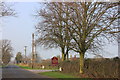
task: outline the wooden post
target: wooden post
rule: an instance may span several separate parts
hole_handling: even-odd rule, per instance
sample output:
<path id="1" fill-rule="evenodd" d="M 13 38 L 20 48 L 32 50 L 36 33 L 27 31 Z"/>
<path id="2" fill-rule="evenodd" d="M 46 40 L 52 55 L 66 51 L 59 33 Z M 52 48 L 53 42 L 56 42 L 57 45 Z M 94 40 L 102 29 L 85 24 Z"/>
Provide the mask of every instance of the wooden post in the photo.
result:
<path id="1" fill-rule="evenodd" d="M 25 56 L 25 63 L 27 63 L 26 57 L 27 59 L 26 54 L 26 50 L 27 46 L 24 46 Z"/>
<path id="2" fill-rule="evenodd" d="M 34 68 L 35 55 L 35 45 L 34 36 L 34 32 L 32 35 L 32 68 Z"/>

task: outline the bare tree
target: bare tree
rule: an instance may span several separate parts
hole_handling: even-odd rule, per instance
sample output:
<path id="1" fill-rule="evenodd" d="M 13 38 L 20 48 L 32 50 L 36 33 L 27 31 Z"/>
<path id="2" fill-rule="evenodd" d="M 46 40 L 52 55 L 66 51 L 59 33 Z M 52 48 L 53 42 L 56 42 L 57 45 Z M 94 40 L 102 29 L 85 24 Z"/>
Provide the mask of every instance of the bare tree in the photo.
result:
<path id="1" fill-rule="evenodd" d="M 7 40 L 0 40 L 0 45 L 1 43 L 0 49 L 2 53 L 0 54 L 2 57 L 2 61 L 4 64 L 8 64 L 10 62 L 12 55 L 12 53 L 13 49 L 11 45 L 11 41 Z"/>
<path id="2" fill-rule="evenodd" d="M 61 40 L 59 39 L 61 34 L 61 33 L 57 31 L 60 30 L 60 26 L 62 30 L 62 37 L 65 36 L 65 38 L 61 38 L 63 40 L 61 41 L 65 40 L 66 36 L 68 36 L 70 40 L 67 44 L 68 44 L 67 46 L 65 42 L 60 42 L 61 44 L 66 46 L 71 50 L 75 51 L 75 52 L 79 53 L 80 57 L 80 73 L 83 73 L 84 65 L 84 56 L 86 52 L 95 52 L 101 50 L 101 49 L 107 39 L 110 43 L 111 42 L 118 37 L 118 34 L 116 33 L 120 32 L 118 29 L 118 16 L 119 18 L 118 11 L 118 3 L 112 2 L 113 3 L 107 2 L 109 3 L 103 2 L 73 2 L 69 3 L 53 3 L 51 4 L 56 4 L 51 6 L 55 8 L 52 8 L 48 6 L 48 8 L 40 13 L 41 14 L 43 14 L 39 16 L 43 16 L 43 25 L 45 22 L 45 26 L 40 26 L 45 29 L 38 28 L 40 32 L 42 29 L 42 35 L 47 34 L 47 36 L 51 36 L 50 38 L 53 38 L 50 40 L 49 38 L 47 42 L 46 41 L 43 43 L 47 44 L 52 44 L 53 45 L 56 41 L 57 43 Z M 50 11 L 45 11 L 48 10 L 54 10 L 52 9 L 56 10 L 54 12 Z M 58 33 L 56 34 L 58 37 L 53 36 L 54 33 Z M 69 34 L 65 34 L 66 30 Z M 56 40 L 52 40 L 54 37 L 55 39 Z M 61 23 L 61 24 L 59 23 L 60 21 Z M 43 39 L 45 38 L 43 37 L 42 37 Z M 62 16 L 61 14 L 62 12 Z M 50 42 L 52 41 L 52 43 Z M 46 31 L 47 30 L 49 31 Z"/>
<path id="3" fill-rule="evenodd" d="M 43 9 L 38 12 L 38 16 L 43 18 L 44 19 L 42 23 L 41 21 L 38 25 L 37 27 L 36 25 L 36 29 L 38 33 L 39 34 L 43 34 L 39 36 L 41 37 L 36 41 L 43 45 L 45 45 L 45 47 L 53 48 L 54 47 L 59 47 L 61 49 L 62 55 L 62 61 L 66 60 L 66 56 L 68 60 L 68 51 L 70 50 L 67 44 L 69 42 L 70 42 L 71 39 L 70 39 L 68 30 L 66 30 L 65 26 L 60 17 L 62 17 L 64 15 L 62 10 L 61 9 L 62 9 L 62 5 L 64 4 L 60 3 L 51 3 L 49 4 L 50 3 L 46 4 L 46 5 L 48 9 Z M 58 6 L 59 6 L 59 7 L 55 7 Z M 58 8 L 60 7 L 60 9 Z M 58 17 L 59 15 L 59 19 Z"/>
<path id="4" fill-rule="evenodd" d="M 15 10 L 11 8 L 12 7 L 4 2 L 0 2 L 0 17 L 11 16 L 15 16 L 16 15 Z"/>
<path id="5" fill-rule="evenodd" d="M 69 24 L 70 24 L 68 28 L 71 34 L 70 34 L 73 40 L 74 40 L 70 45 L 70 49 L 74 50 L 74 51 L 79 53 L 80 55 L 80 73 L 83 73 L 84 63 L 84 56 L 87 51 L 95 51 L 93 52 L 100 50 L 101 46 L 105 45 L 104 44 L 105 39 L 109 41 L 112 40 L 117 37 L 118 29 L 118 11 L 118 3 L 110 3 L 92 2 L 81 2 L 79 3 L 75 3 L 71 4 L 72 6 L 69 11 L 71 11 L 67 13 L 69 13 L 70 19 L 66 19 L 71 21 L 67 22 L 69 21 L 64 21 Z"/>

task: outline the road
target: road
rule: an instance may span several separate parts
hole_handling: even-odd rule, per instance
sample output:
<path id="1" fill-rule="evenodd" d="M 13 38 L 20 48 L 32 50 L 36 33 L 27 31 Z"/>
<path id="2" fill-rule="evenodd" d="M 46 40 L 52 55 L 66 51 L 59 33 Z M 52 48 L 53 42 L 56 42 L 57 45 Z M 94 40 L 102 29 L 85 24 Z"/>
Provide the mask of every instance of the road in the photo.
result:
<path id="1" fill-rule="evenodd" d="M 1 80 L 55 80 L 57 79 L 53 79 L 42 75 L 40 75 L 36 73 L 30 72 L 32 71 L 25 70 L 17 66 L 13 65 L 9 65 L 9 66 L 3 68 L 2 71 L 2 77 L 3 79 Z"/>

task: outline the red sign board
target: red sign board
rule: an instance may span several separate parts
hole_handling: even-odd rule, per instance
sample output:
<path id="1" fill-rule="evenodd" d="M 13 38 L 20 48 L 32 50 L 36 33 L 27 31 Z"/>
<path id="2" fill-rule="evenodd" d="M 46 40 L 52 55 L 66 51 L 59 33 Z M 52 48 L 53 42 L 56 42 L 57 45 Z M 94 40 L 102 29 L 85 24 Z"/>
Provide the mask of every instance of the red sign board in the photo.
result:
<path id="1" fill-rule="evenodd" d="M 58 63 L 58 58 L 56 57 L 54 57 L 50 60 L 52 60 L 52 64 L 55 65 L 59 64 Z"/>

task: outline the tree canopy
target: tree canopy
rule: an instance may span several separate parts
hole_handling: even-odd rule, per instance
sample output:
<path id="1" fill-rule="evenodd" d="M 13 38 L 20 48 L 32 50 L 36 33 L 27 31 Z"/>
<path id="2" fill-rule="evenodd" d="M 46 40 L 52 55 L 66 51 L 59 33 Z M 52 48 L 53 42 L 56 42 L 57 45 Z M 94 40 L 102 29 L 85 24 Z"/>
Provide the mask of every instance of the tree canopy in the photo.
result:
<path id="1" fill-rule="evenodd" d="M 55 46 L 59 47 L 64 50 L 72 50 L 80 54 L 80 73 L 83 73 L 84 61 L 84 56 L 86 52 L 93 52 L 101 50 L 101 47 L 106 44 L 104 44 L 107 39 L 109 42 L 114 40 L 117 39 L 119 31 L 118 20 L 119 17 L 118 12 L 118 3 L 116 2 L 107 2 L 109 3 L 103 2 L 70 2 L 66 3 L 62 2 L 54 2 L 50 3 L 46 3 L 46 8 L 39 11 L 38 12 L 38 17 L 42 18 L 42 22 L 40 22 L 36 28 L 37 31 L 40 36 L 39 37 L 38 42 L 42 45 L 50 47 L 55 47 Z M 65 51 L 64 54 L 66 54 Z"/>
<path id="2" fill-rule="evenodd" d="M 16 14 L 15 10 L 11 8 L 11 6 L 4 2 L 0 2 L 0 17 L 11 16 L 15 16 Z"/>
<path id="3" fill-rule="evenodd" d="M 12 53 L 13 49 L 11 45 L 11 41 L 9 40 L 0 40 L 0 50 L 2 53 L 0 55 L 2 59 L 3 64 L 8 64 L 10 62 L 12 55 Z"/>
<path id="4" fill-rule="evenodd" d="M 15 58 L 15 60 L 18 62 L 16 63 L 21 63 L 23 58 L 22 53 L 20 52 L 18 52 Z"/>

